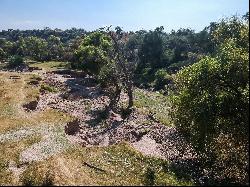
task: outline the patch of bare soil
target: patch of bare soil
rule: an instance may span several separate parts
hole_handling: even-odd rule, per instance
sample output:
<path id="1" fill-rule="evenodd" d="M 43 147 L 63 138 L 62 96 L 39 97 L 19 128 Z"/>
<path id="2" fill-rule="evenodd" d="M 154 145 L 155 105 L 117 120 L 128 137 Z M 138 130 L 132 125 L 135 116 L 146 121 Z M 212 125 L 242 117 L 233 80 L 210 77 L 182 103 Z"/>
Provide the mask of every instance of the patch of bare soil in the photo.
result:
<path id="1" fill-rule="evenodd" d="M 123 141 L 130 142 L 133 147 L 144 154 L 159 157 L 164 159 L 173 161 L 181 159 L 192 159 L 196 158 L 196 154 L 192 148 L 181 136 L 174 127 L 167 127 L 162 125 L 158 123 L 153 122 L 147 123 L 150 121 L 149 117 L 143 115 L 135 111 L 128 119 L 124 120 L 117 120 L 118 117 L 115 118 L 109 117 L 104 124 L 109 124 L 108 126 L 102 125 L 94 126 L 90 127 L 89 125 L 82 125 L 80 131 L 76 136 L 78 136 L 81 138 L 83 146 L 105 146 L 119 143 Z"/>
<path id="2" fill-rule="evenodd" d="M 66 77 L 62 75 L 49 73 L 43 75 L 44 82 L 50 86 L 54 86 L 61 91 L 56 93 L 46 92 L 46 91 L 41 93 L 37 108 L 38 111 L 44 110 L 47 108 L 53 108 L 67 113 L 73 116 L 81 121 L 85 121 L 90 119 L 90 115 L 87 112 L 91 109 L 97 108 L 99 109 L 104 107 L 108 102 L 108 97 L 104 95 L 100 94 L 102 90 L 95 85 L 87 86 L 83 85 L 86 80 L 90 78 L 76 78 Z"/>
<path id="3" fill-rule="evenodd" d="M 164 158 L 162 154 L 159 150 L 160 150 L 159 148 L 161 145 L 157 143 L 156 142 L 155 140 L 151 138 L 147 135 L 146 135 L 142 137 L 142 139 L 136 142 L 132 143 L 132 146 L 137 150 L 145 154 L 145 155 L 158 157 L 160 158 Z"/>

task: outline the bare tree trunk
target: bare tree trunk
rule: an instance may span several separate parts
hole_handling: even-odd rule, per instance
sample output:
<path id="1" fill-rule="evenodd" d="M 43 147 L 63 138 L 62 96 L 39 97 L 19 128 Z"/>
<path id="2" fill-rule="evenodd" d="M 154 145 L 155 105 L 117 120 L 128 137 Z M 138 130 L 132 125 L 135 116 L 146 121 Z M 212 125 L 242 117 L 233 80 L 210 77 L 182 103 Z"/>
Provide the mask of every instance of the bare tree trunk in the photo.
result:
<path id="1" fill-rule="evenodd" d="M 118 41 L 122 41 L 121 38 L 118 37 L 118 38 L 110 32 L 109 33 L 109 34 L 114 44 L 114 52 L 113 56 L 115 60 L 121 75 L 123 84 L 125 84 L 125 88 L 127 92 L 129 98 L 128 105 L 126 109 L 129 112 L 133 105 L 133 85 L 129 69 L 128 65 L 126 64 L 127 60 L 127 59 L 126 55 L 124 51 L 125 50 L 125 46 L 124 42 L 121 46 Z M 116 97 L 120 97 L 121 89 L 119 91 L 119 96 Z M 118 92 L 117 93 L 118 95 Z M 118 100 L 119 102 L 119 99 Z M 112 108 L 112 105 L 111 106 Z"/>
<path id="2" fill-rule="evenodd" d="M 132 84 L 129 82 L 127 86 L 127 93 L 129 98 L 127 110 L 129 110 L 133 105 L 133 91 Z"/>
<path id="3" fill-rule="evenodd" d="M 108 108 L 109 112 L 111 110 L 115 110 L 115 108 L 120 99 L 120 97 L 121 89 L 117 83 L 115 85 L 115 93 L 110 96 L 110 103 Z"/>

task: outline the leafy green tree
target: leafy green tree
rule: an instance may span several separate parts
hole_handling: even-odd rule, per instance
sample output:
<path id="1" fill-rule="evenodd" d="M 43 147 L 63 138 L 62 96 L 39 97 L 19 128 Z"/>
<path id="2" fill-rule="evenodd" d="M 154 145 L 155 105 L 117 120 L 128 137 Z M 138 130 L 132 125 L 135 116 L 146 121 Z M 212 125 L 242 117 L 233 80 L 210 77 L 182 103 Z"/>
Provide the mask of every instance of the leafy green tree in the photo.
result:
<path id="1" fill-rule="evenodd" d="M 48 52 L 49 57 L 47 57 L 51 60 L 60 60 L 61 57 L 63 52 L 63 45 L 59 37 L 53 36 L 55 35 L 50 35 L 48 39 L 47 40 L 48 44 L 48 48 L 49 54 Z"/>
<path id="2" fill-rule="evenodd" d="M 104 33 L 99 31 L 96 31 L 84 38 L 81 44 L 76 52 L 76 57 L 78 64 L 79 62 L 78 68 L 82 69 L 95 76 L 103 86 L 109 88 L 110 105 L 109 109 L 113 109 L 115 104 L 118 100 L 121 90 L 119 84 L 115 75 L 115 65 L 114 61 L 110 58 L 109 54 L 112 48 L 111 38 Z"/>
<path id="3" fill-rule="evenodd" d="M 228 183 L 247 184 L 248 176 L 248 170 L 249 122 L 249 58 L 248 35 L 248 23 L 239 18 L 234 17 L 217 23 L 217 27 L 212 34 L 217 46 L 215 57 L 208 56 L 198 62 L 178 72 L 175 78 L 176 88 L 176 94 L 173 98 L 172 111 L 173 120 L 177 127 L 194 146 L 204 162 L 204 167 L 209 169 L 211 176 L 215 179 Z M 238 33 L 231 32 L 232 30 Z"/>
<path id="4" fill-rule="evenodd" d="M 4 59 L 6 56 L 6 54 L 2 48 L 0 48 L 0 61 Z"/>
<path id="5" fill-rule="evenodd" d="M 45 60 L 63 60 L 67 61 L 72 60 L 73 54 L 76 48 L 74 45 L 78 43 L 78 39 L 83 37 L 88 33 L 83 29 L 78 29 L 74 28 L 63 31 L 59 29 L 51 29 L 47 27 L 41 30 L 16 30 L 10 29 L 6 31 L 4 30 L 0 31 L 0 47 L 4 50 L 7 57 L 14 55 L 19 55 L 24 57 L 28 57 L 33 59 L 42 61 Z"/>
<path id="6" fill-rule="evenodd" d="M 138 65 L 137 70 L 141 70 L 147 67 L 148 68 L 159 68 L 161 65 L 161 61 L 163 54 L 164 50 L 163 41 L 163 27 L 158 27 L 160 28 L 156 28 L 154 31 L 150 31 L 146 34 L 145 35 L 143 39 L 143 42 L 140 49 L 139 54 L 140 61 Z"/>
<path id="7" fill-rule="evenodd" d="M 131 108 L 133 104 L 133 93 L 132 78 L 131 74 L 133 65 L 133 60 L 136 58 L 133 51 L 126 49 L 126 45 L 128 38 L 126 33 L 122 32 L 121 27 L 116 27 L 116 31 L 110 31 L 109 28 L 105 31 L 103 29 L 92 33 L 84 38 L 81 44 L 76 52 L 76 58 L 79 63 L 78 67 L 93 74 L 99 81 L 108 91 L 110 99 L 109 110 L 116 110 L 116 106 L 119 101 L 122 89 L 125 89 L 129 97 L 128 107 L 127 109 Z"/>
<path id="8" fill-rule="evenodd" d="M 243 17 L 246 19 L 239 19 L 239 17 L 235 16 L 226 19 L 222 19 L 220 23 L 217 23 L 215 29 L 213 33 L 212 31 L 212 41 L 217 45 L 221 45 L 219 44 L 224 43 L 229 39 L 233 39 L 238 47 L 241 47 L 249 49 L 249 28 L 248 21 L 246 18 L 247 14 Z"/>
<path id="9" fill-rule="evenodd" d="M 17 49 L 17 53 L 23 56 L 31 57 L 32 58 L 36 60 L 41 61 L 46 60 L 46 59 L 48 56 L 48 45 L 46 41 L 46 40 L 36 37 L 31 36 L 33 37 L 20 38 L 18 42 L 19 46 L 18 44 L 19 48 Z"/>
<path id="10" fill-rule="evenodd" d="M 172 83 L 172 76 L 168 74 L 168 72 L 164 69 L 161 69 L 157 70 L 154 76 L 155 78 L 154 84 L 154 88 L 157 90 L 164 90 L 166 89 L 165 86 L 171 83 Z"/>
<path id="11" fill-rule="evenodd" d="M 108 57 L 108 53 L 112 46 L 111 43 L 111 39 L 107 36 L 104 34 L 100 32 L 94 32 L 92 33 L 86 37 L 84 39 L 77 50 L 75 54 L 79 63 L 79 67 L 83 69 L 88 72 L 98 76 L 100 73 L 101 69 L 103 66 L 108 64 L 110 60 Z"/>
<path id="12" fill-rule="evenodd" d="M 169 34 L 163 32 L 163 27 L 159 27 L 153 31 L 145 32 L 141 31 L 135 33 L 132 41 L 131 46 L 138 46 L 139 52 L 139 61 L 136 72 L 136 82 L 138 86 L 143 84 L 143 87 L 153 87 L 155 90 L 164 88 L 168 85 L 163 85 L 163 84 L 168 84 L 172 81 L 163 81 L 159 81 L 159 78 L 157 72 L 163 69 L 169 74 L 174 74 L 182 68 L 186 66 L 190 65 L 200 60 L 204 56 L 213 52 L 213 46 L 210 40 L 211 35 L 207 29 L 197 33 L 190 29 L 180 29 L 176 31 L 172 30 Z M 159 85 L 160 82 L 162 82 L 162 85 Z"/>
<path id="13" fill-rule="evenodd" d="M 7 40 L 3 40 L 1 46 L 1 47 L 3 50 L 4 52 L 5 50 L 6 55 L 14 55 L 15 53 L 15 49 L 14 51 L 15 47 L 15 43 Z"/>

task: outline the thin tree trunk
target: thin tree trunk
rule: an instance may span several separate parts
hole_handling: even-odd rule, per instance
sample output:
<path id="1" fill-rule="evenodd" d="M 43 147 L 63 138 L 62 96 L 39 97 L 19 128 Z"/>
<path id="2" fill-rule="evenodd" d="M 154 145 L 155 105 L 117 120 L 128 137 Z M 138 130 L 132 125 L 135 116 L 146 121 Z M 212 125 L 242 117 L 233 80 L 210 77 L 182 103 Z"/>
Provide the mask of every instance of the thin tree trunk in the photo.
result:
<path id="1" fill-rule="evenodd" d="M 127 88 L 128 97 L 129 97 L 128 105 L 127 109 L 129 110 L 133 105 L 133 90 L 132 85 L 130 82 Z"/>
<path id="2" fill-rule="evenodd" d="M 117 83 L 115 85 L 115 91 L 114 95 L 112 95 L 110 99 L 110 103 L 108 108 L 109 112 L 111 110 L 115 110 L 115 106 L 116 106 L 120 99 L 120 97 L 121 89 Z"/>

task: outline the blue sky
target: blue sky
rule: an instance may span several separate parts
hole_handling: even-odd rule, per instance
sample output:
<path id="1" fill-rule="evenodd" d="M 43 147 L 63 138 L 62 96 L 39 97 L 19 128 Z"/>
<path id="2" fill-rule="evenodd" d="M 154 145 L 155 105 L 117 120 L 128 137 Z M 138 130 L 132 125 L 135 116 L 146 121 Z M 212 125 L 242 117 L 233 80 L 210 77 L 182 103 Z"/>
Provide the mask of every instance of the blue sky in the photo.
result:
<path id="1" fill-rule="evenodd" d="M 196 31 L 200 31 L 212 21 L 217 21 L 221 18 L 236 14 L 241 15 L 249 11 L 249 4 L 248 0 L 0 0 L 0 30 L 5 30 L 10 28 L 15 29 L 41 29 L 45 27 L 65 29 L 73 27 L 79 28 L 83 28 L 87 30 L 93 30 L 108 25 L 120 26 L 125 30 L 138 30 L 142 29 L 151 30 L 158 26 L 164 26 L 166 32 L 172 29 L 187 28 L 191 28 Z"/>

